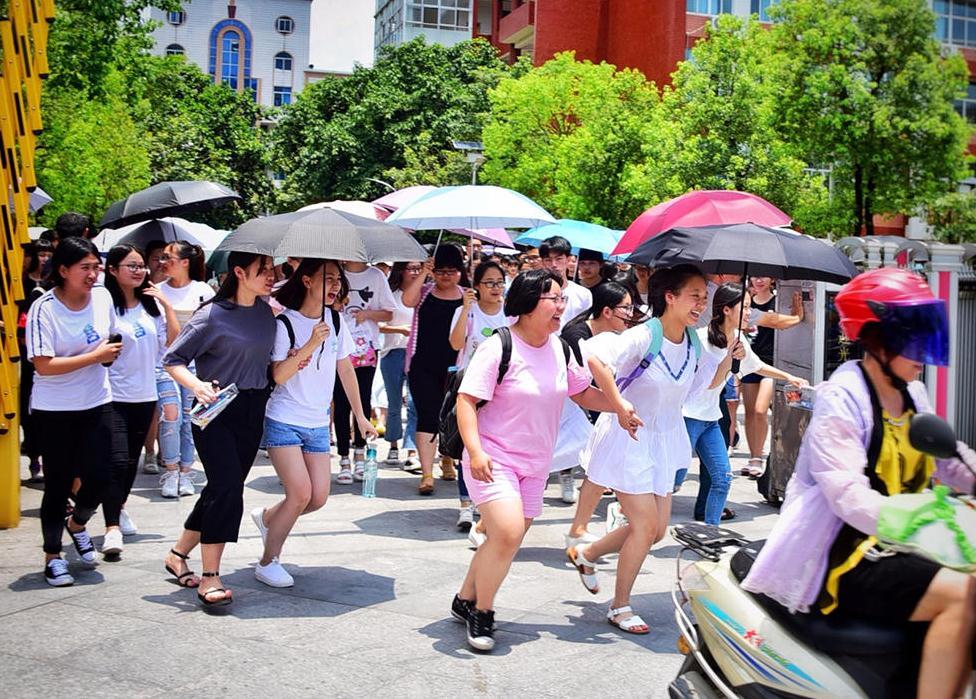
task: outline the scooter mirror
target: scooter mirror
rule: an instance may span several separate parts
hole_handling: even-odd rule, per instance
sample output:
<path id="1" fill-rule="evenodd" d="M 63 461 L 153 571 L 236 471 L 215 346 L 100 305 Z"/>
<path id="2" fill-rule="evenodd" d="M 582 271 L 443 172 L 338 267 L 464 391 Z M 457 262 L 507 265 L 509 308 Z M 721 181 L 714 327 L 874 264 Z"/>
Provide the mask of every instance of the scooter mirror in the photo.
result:
<path id="1" fill-rule="evenodd" d="M 946 459 L 958 456 L 955 431 L 947 422 L 933 413 L 919 413 L 912 418 L 909 428 L 909 440 L 912 446 L 917 450 L 936 457 Z"/>

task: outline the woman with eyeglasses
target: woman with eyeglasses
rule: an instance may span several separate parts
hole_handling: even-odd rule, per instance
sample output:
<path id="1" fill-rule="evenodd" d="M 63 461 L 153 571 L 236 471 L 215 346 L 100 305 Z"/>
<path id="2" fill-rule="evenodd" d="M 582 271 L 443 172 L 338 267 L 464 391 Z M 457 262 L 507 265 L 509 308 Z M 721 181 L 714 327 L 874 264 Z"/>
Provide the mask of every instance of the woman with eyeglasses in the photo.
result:
<path id="1" fill-rule="evenodd" d="M 439 425 L 439 414 L 447 386 L 449 370 L 456 362 L 457 352 L 450 344 L 452 321 L 456 310 L 462 306 L 464 289 L 468 285 L 462 253 L 454 244 L 442 244 L 436 251 L 433 261 L 428 260 L 424 265 L 427 272 L 433 274 L 433 283 L 424 283 L 426 273 L 405 282 L 403 288 L 403 302 L 408 307 L 414 308 L 412 331 L 407 350 L 406 367 L 409 387 L 417 413 L 416 439 L 422 474 L 417 493 L 428 496 L 434 493 L 433 464 L 437 449 L 436 439 Z M 452 462 L 442 461 L 442 479 L 449 481 L 457 478 Z"/>
<path id="2" fill-rule="evenodd" d="M 457 371 L 464 369 L 480 344 L 493 335 L 495 329 L 510 325 L 510 319 L 503 313 L 503 302 L 505 282 L 504 273 L 500 264 L 490 261 L 484 261 L 474 271 L 472 288 L 465 290 L 462 299 L 462 306 L 455 311 L 451 322 L 450 343 L 452 348 L 458 352 L 456 364 Z M 463 531 L 469 531 L 474 523 L 475 509 L 469 498 L 462 479 L 459 483 L 460 505 L 457 527 Z"/>
<path id="3" fill-rule="evenodd" d="M 372 412 L 371 391 L 378 362 L 378 353 L 381 346 L 379 322 L 390 322 L 396 305 L 387 278 L 381 270 L 361 262 L 347 261 L 342 264 L 349 287 L 348 299 L 343 307 L 343 325 L 348 328 L 355 347 L 349 358 L 356 373 L 363 410 L 368 417 Z M 364 474 L 366 439 L 358 424 L 352 426 L 353 409 L 342 387 L 337 385 L 333 392 L 334 425 L 337 449 L 340 459 L 337 483 L 348 484 L 363 480 Z M 349 455 L 351 442 L 354 450 L 352 461 Z"/>
<path id="4" fill-rule="evenodd" d="M 111 440 L 111 387 L 106 366 L 117 359 L 124 345 L 109 340 L 117 330 L 117 318 L 110 293 L 96 284 L 102 266 L 98 251 L 89 240 L 71 236 L 60 243 L 51 260 L 50 288 L 31 306 L 26 319 L 27 359 L 34 364 L 36 374 L 29 404 L 36 429 L 44 438 L 40 442 L 45 474 L 41 513 L 46 582 L 53 586 L 73 585 L 74 579 L 61 555 L 63 530 L 67 531 L 82 562 L 90 566 L 95 563 L 95 550 L 85 526 L 103 499 L 109 475 L 108 458 Z M 65 511 L 77 468 L 82 478 L 71 515 L 65 518 Z"/>
<path id="5" fill-rule="evenodd" d="M 132 245 L 117 245 L 110 250 L 106 259 L 105 287 L 111 295 L 118 319 L 117 329 L 122 338 L 123 350 L 108 370 L 113 396 L 112 409 L 111 477 L 102 502 L 106 529 L 101 552 L 107 557 L 120 555 L 123 550 L 123 535 L 135 535 L 135 524 L 124 508 L 135 479 L 138 459 L 158 400 L 156 376 L 156 367 L 166 347 L 177 335 L 179 326 L 172 308 L 158 290 L 148 281 L 148 270 L 141 252 Z"/>
<path id="6" fill-rule="evenodd" d="M 184 386 L 178 386 L 161 368 L 157 375 L 160 407 L 159 434 L 164 471 L 160 479 L 160 494 L 167 499 L 193 495 L 195 491 L 191 471 L 195 458 L 190 411 L 194 400 L 193 392 Z M 157 287 L 173 309 L 180 326 L 185 325 L 197 309 L 214 297 L 214 290 L 204 281 L 206 277 L 205 258 L 202 248 L 184 241 L 176 241 L 167 245 L 160 261 L 168 279 Z M 178 443 L 178 452 L 169 447 Z"/>

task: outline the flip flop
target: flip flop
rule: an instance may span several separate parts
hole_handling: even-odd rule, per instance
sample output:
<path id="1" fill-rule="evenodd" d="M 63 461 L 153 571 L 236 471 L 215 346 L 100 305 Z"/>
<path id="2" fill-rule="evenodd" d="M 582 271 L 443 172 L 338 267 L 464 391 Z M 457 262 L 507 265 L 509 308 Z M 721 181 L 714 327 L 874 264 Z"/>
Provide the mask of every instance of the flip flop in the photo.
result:
<path id="1" fill-rule="evenodd" d="M 194 577 L 195 575 L 194 571 L 190 570 L 182 574 L 178 574 L 174 569 L 167 564 L 164 564 L 165 570 L 177 579 L 176 581 L 179 586 L 193 589 L 199 586 L 199 582 L 195 585 L 190 584 L 186 579 Z M 169 552 L 184 561 L 188 560 L 189 556 L 181 553 L 172 548 Z"/>

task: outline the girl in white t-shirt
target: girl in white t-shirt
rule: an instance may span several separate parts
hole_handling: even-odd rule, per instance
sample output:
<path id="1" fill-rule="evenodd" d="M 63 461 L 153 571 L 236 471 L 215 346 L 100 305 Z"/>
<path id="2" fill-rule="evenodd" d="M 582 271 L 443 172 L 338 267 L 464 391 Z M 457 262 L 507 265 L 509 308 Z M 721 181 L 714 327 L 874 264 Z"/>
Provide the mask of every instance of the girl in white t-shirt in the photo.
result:
<path id="1" fill-rule="evenodd" d="M 46 581 L 53 586 L 67 586 L 75 582 L 61 556 L 62 533 L 66 528 L 83 563 L 95 564 L 95 550 L 85 526 L 103 499 L 108 473 L 108 458 L 111 436 L 110 420 L 112 395 L 106 364 L 116 361 L 124 345 L 109 340 L 118 328 L 110 292 L 95 285 L 102 265 L 96 247 L 86 239 L 71 237 L 62 240 L 51 260 L 51 280 L 54 286 L 31 306 L 26 319 L 27 359 L 34 364 L 36 374 L 29 404 L 40 440 L 45 475 L 41 514 Z M 81 483 L 71 516 L 64 517 L 76 469 L 80 471 Z"/>
<path id="2" fill-rule="evenodd" d="M 206 277 L 205 258 L 202 248 L 184 241 L 176 241 L 167 245 L 161 261 L 168 279 L 157 288 L 170 304 L 181 327 L 185 325 L 196 310 L 215 295 L 213 288 L 204 281 Z M 189 414 L 194 398 L 193 392 L 182 386 L 178 386 L 181 411 L 178 423 L 169 419 L 169 412 L 165 404 L 161 413 L 159 429 L 161 443 L 165 440 L 179 440 L 178 463 L 167 461 L 169 449 L 162 447 L 164 471 L 160 479 L 161 495 L 166 498 L 193 495 L 195 490 L 191 477 L 191 469 L 195 459 L 195 453 Z M 160 370 L 160 377 L 164 383 L 168 375 Z M 170 390 L 164 391 L 160 386 L 160 394 L 169 394 Z M 175 383 L 170 379 L 170 385 L 176 387 Z M 178 437 L 173 436 L 178 431 Z"/>
<path id="3" fill-rule="evenodd" d="M 277 317 L 275 340 L 271 358 L 273 379 L 276 385 L 266 407 L 264 438 L 273 465 L 285 489 L 285 498 L 270 508 L 257 508 L 250 513 L 264 541 L 264 553 L 255 568 L 255 578 L 273 587 L 291 587 L 295 581 L 278 561 L 285 540 L 299 516 L 321 509 L 328 497 L 330 482 L 330 424 L 329 407 L 337 374 L 350 405 L 360 433 L 370 440 L 378 435 L 363 412 L 356 372 L 350 360 L 355 345 L 343 318 L 337 331 L 331 309 L 326 309 L 344 294 L 345 278 L 338 262 L 305 258 L 289 279 L 275 294 L 275 298 L 286 309 Z"/>
<path id="4" fill-rule="evenodd" d="M 456 365 L 458 370 L 465 368 L 479 345 L 492 335 L 495 329 L 510 325 L 510 320 L 503 312 L 505 285 L 504 273 L 500 265 L 492 261 L 481 262 L 474 271 L 472 288 L 466 289 L 462 297 L 462 306 L 455 311 L 451 324 L 450 345 L 459 352 Z"/>

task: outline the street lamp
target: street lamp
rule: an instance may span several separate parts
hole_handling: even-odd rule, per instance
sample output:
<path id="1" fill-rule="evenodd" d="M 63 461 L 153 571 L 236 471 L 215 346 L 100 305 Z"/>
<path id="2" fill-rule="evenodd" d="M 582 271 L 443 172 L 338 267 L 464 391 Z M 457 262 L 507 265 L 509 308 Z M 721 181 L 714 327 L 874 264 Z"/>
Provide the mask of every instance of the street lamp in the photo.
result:
<path id="1" fill-rule="evenodd" d="M 483 143 L 474 141 L 464 141 L 452 140 L 452 145 L 454 149 L 465 153 L 466 159 L 472 166 L 472 174 L 471 185 L 477 185 L 477 172 L 479 167 L 485 160 L 483 153 Z"/>
<path id="2" fill-rule="evenodd" d="M 366 180 L 380 184 L 388 188 L 391 192 L 395 192 L 396 188 L 388 182 L 376 178 L 368 177 L 367 176 Z"/>

